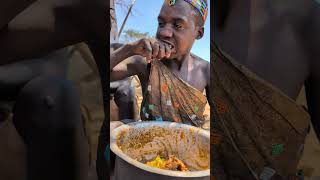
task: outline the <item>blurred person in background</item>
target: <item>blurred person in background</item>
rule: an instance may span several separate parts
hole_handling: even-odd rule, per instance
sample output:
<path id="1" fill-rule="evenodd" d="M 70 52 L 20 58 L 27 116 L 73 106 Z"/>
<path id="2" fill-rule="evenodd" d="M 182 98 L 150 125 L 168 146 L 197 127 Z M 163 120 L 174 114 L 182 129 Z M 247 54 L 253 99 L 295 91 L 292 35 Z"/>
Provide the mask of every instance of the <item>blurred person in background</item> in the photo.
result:
<path id="1" fill-rule="evenodd" d="M 66 69 L 65 64 L 62 60 L 52 60 L 42 57 L 58 49 L 81 42 L 86 42 L 91 50 L 97 64 L 100 73 L 104 96 L 104 102 L 108 99 L 105 93 L 108 85 L 107 74 L 107 49 L 108 45 L 107 30 L 107 20 L 108 2 L 100 0 L 89 1 L 79 0 L 49 0 L 39 1 L 33 0 L 27 1 L 3 0 L 0 6 L 0 97 L 1 101 L 7 101 L 14 102 L 12 111 L 13 115 L 13 123 L 27 146 L 27 180 L 73 180 L 86 179 L 87 175 L 86 160 L 87 154 L 83 153 L 84 148 L 83 131 L 80 109 L 79 98 L 73 84 L 65 79 L 64 74 Z"/>
<path id="2" fill-rule="evenodd" d="M 213 118 L 215 122 L 215 128 L 222 136 L 220 147 L 220 154 L 223 168 L 216 172 L 224 175 L 226 179 L 287 179 L 291 177 L 297 177 L 297 167 L 302 154 L 306 136 L 309 131 L 310 120 L 318 137 L 320 137 L 320 113 L 319 109 L 320 103 L 320 56 L 319 52 L 320 42 L 320 25 L 319 21 L 320 11 L 320 3 L 315 0 L 292 0 L 276 1 L 262 0 L 258 1 L 250 0 L 223 0 L 214 2 L 214 35 L 212 45 L 213 58 L 212 63 L 212 96 L 217 107 L 217 115 Z M 306 88 L 308 110 L 297 104 L 296 100 L 303 86 Z"/>

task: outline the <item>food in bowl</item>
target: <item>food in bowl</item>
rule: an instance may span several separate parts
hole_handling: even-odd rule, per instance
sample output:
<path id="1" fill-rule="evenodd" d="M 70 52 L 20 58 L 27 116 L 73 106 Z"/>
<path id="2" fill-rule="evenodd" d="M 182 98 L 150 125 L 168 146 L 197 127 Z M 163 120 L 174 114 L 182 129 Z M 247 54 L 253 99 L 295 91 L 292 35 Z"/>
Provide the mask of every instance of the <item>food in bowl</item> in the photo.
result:
<path id="1" fill-rule="evenodd" d="M 117 147 L 125 154 L 131 158 L 143 164 L 161 169 L 177 171 L 202 171 L 210 169 L 210 140 L 201 134 L 203 130 L 191 126 L 181 125 L 174 123 L 159 123 L 151 125 L 143 124 L 135 124 L 118 133 L 116 139 Z"/>
<path id="2" fill-rule="evenodd" d="M 148 165 L 152 167 L 156 167 L 157 168 L 170 170 L 179 171 L 189 171 L 189 170 L 185 164 L 175 156 L 170 154 L 168 159 L 162 158 L 158 155 L 155 159 L 146 163 Z"/>

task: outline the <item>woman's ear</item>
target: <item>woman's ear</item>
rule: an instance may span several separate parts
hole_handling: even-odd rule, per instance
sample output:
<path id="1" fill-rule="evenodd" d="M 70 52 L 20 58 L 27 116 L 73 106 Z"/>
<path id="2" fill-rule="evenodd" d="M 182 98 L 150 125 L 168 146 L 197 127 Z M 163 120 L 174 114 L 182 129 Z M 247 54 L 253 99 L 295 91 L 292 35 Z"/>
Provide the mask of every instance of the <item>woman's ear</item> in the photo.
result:
<path id="1" fill-rule="evenodd" d="M 204 34 L 204 27 L 199 27 L 198 32 L 197 30 L 197 35 L 196 39 L 198 40 L 202 38 Z"/>

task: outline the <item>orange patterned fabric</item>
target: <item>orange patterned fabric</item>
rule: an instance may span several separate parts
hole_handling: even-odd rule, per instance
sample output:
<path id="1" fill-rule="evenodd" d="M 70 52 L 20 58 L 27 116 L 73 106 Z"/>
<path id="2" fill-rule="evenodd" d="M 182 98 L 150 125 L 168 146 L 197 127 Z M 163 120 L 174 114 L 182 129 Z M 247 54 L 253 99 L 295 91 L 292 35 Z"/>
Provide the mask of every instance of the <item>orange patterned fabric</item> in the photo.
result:
<path id="1" fill-rule="evenodd" d="M 213 59 L 211 68 L 212 70 L 211 76 L 212 94 L 217 113 L 212 117 L 216 122 L 213 128 L 221 135 L 222 139 L 212 138 L 212 145 L 219 143 L 219 156 L 226 179 L 230 180 L 237 179 L 244 179 L 248 180 L 257 179 L 276 179 L 277 176 L 285 179 L 289 176 L 296 173 L 298 163 L 302 155 L 304 142 L 309 129 L 309 116 L 307 112 L 294 101 L 267 82 L 261 79 L 256 75 L 244 67 L 238 64 L 214 45 Z"/>
<path id="2" fill-rule="evenodd" d="M 152 61 L 151 66 L 148 87 L 143 99 L 141 111 L 141 120 L 149 120 L 170 121 L 179 122 L 193 125 L 198 127 L 202 127 L 204 120 L 203 114 L 207 100 L 203 93 L 191 86 L 173 73 L 160 61 Z"/>

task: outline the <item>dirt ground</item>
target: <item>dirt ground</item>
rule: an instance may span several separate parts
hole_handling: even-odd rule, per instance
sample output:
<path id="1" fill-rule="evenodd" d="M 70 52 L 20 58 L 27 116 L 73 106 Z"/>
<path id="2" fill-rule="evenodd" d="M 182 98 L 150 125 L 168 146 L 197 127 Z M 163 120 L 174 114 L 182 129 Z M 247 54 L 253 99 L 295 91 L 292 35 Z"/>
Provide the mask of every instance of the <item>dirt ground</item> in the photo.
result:
<path id="1" fill-rule="evenodd" d="M 92 56 L 85 51 L 75 51 L 70 61 L 70 71 L 68 77 L 75 82 L 77 88 L 81 98 L 81 104 L 82 114 L 84 118 L 84 124 L 87 136 L 86 142 L 88 142 L 90 151 L 89 158 L 90 156 L 90 164 L 89 162 L 90 169 L 88 173 L 89 180 L 96 180 L 95 165 L 95 161 L 98 138 L 100 128 L 104 115 L 102 107 L 102 94 L 100 90 L 100 84 L 95 66 L 92 62 Z M 10 120 L 4 122 L 0 122 L 0 180 L 25 180 L 26 167 L 25 146 Z M 311 178 L 320 180 L 320 146 L 312 129 L 306 140 L 305 150 L 299 166 L 304 170 L 307 180 L 311 179 Z M 134 84 L 137 88 L 137 102 L 140 103 L 142 99 L 139 89 L 138 83 L 134 82 Z M 210 127 L 210 121 L 209 123 L 210 113 L 209 105 L 207 107 L 205 113 L 207 116 L 207 126 Z M 305 104 L 305 99 L 302 92 L 301 96 L 296 100 L 301 104 Z"/>

